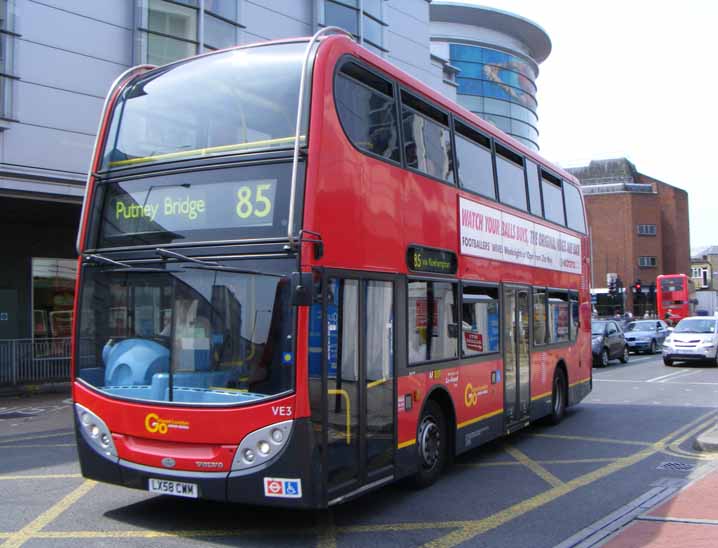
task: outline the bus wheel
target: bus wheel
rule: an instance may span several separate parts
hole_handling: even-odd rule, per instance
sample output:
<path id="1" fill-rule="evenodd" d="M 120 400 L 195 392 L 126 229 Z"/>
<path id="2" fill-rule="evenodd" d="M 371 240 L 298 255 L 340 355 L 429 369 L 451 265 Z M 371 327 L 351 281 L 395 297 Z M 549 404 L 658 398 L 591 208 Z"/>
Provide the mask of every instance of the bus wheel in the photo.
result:
<path id="1" fill-rule="evenodd" d="M 563 369 L 557 367 L 553 381 L 552 402 L 551 413 L 548 418 L 550 424 L 556 425 L 560 423 L 565 414 L 566 404 L 566 377 Z"/>
<path id="2" fill-rule="evenodd" d="M 421 417 L 417 433 L 417 443 L 418 469 L 413 482 L 416 487 L 421 488 L 426 487 L 434 483 L 440 474 L 446 462 L 448 443 L 446 422 L 440 405 L 435 400 L 429 400 L 426 405 Z"/>

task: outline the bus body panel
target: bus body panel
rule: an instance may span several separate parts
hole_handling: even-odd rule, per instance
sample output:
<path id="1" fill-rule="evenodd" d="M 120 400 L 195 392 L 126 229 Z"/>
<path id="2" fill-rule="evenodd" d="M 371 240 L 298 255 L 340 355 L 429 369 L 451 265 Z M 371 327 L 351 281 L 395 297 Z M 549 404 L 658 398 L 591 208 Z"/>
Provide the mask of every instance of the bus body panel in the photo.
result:
<path id="1" fill-rule="evenodd" d="M 481 120 L 347 39 L 330 36 L 317 51 L 312 80 L 310 126 L 301 228 L 317 233 L 323 244 L 321 257 L 316 257 L 317 245 L 303 239 L 299 245 L 300 271 L 327 268 L 399 275 L 398 284 L 412 278 L 472 282 L 567 289 L 579 293 L 580 323 L 576 343 L 530 347 L 530 419 L 537 419 L 551 412 L 552 383 L 557 366 L 566 367 L 569 403 L 576 404 L 591 390 L 589 255 L 588 236 L 554 226 L 525 213 L 458 189 L 455 185 L 433 179 L 360 152 L 348 139 L 340 122 L 334 99 L 334 74 L 339 61 L 348 54 L 400 81 L 402 86 L 422 94 L 441 107 L 453 111 L 485 132 L 504 140 L 526 157 L 545 166 L 539 157 Z M 109 398 L 75 380 L 72 397 L 104 419 L 114 435 L 121 463 L 114 463 L 96 453 L 77 433 L 83 476 L 145 490 L 150 478 L 182 480 L 183 476 L 162 468 L 162 459 L 173 456 L 176 470 L 192 473 L 202 498 L 295 507 L 326 507 L 326 474 L 321 453 L 322 433 L 317 430 L 309 395 L 309 307 L 298 307 L 296 317 L 295 393 L 243 407 L 219 408 L 148 404 Z M 504 418 L 504 366 L 501 352 L 486 357 L 406 367 L 401 358 L 395 358 L 396 398 L 396 442 L 394 479 L 416 472 L 416 439 L 419 420 L 427 399 L 447 395 L 451 403 L 446 410 L 457 454 L 506 433 L 509 426 Z M 465 256 L 460 253 L 459 196 L 580 238 L 582 246 L 582 275 Z M 293 434 L 284 452 L 265 469 L 229 474 L 234 451 L 243 438 L 252 431 L 293 417 Z M 406 251 L 413 244 L 450 251 L 458 257 L 458 273 L 451 277 L 411 273 L 407 268 Z M 286 478 L 301 480 L 302 498 L 267 498 L 265 479 Z M 223 475 L 213 476 L 196 462 L 220 462 Z M 407 333 L 396 334 L 395 348 L 404 354 Z M 575 183 L 574 177 L 553 166 L 550 170 Z M 89 216 L 83 216 L 83 236 Z M 158 432 L 161 424 L 168 426 L 165 433 Z"/>

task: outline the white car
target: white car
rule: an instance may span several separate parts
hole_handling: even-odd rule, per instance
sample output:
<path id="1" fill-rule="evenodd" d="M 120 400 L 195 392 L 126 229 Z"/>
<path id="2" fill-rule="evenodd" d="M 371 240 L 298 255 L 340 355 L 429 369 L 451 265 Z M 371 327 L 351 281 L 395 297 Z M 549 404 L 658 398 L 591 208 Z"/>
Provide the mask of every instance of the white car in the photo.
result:
<path id="1" fill-rule="evenodd" d="M 669 336 L 665 339 L 662 352 L 664 364 L 670 366 L 676 361 L 709 361 L 718 366 L 718 317 L 697 316 L 684 318 L 680 321 Z"/>

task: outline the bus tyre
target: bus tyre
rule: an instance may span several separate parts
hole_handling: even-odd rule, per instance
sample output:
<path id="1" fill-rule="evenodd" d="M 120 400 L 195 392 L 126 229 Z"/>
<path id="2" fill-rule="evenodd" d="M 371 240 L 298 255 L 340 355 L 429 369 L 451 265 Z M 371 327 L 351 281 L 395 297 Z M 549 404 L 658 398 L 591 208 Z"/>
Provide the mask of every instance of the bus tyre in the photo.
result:
<path id="1" fill-rule="evenodd" d="M 448 442 L 446 421 L 441 407 L 435 400 L 429 400 L 424 408 L 417 431 L 417 444 L 418 470 L 413 479 L 413 485 L 418 488 L 423 488 L 435 483 L 446 463 Z"/>
<path id="2" fill-rule="evenodd" d="M 551 413 L 548 418 L 548 422 L 553 425 L 559 424 L 565 415 L 566 405 L 566 392 L 567 383 L 565 374 L 562 368 L 557 368 L 554 376 L 551 405 Z"/>

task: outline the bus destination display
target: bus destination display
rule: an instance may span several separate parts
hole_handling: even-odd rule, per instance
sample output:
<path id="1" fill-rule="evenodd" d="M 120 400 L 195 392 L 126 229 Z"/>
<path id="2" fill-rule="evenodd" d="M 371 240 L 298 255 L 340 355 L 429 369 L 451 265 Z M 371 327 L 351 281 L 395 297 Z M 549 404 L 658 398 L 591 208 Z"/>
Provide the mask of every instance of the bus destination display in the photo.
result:
<path id="1" fill-rule="evenodd" d="M 116 183 L 105 185 L 104 205 L 102 217 L 101 241 L 105 241 L 112 245 L 112 240 L 142 235 L 145 239 L 149 236 L 156 235 L 152 242 L 158 239 L 184 239 L 195 240 L 198 233 L 221 230 L 266 228 L 273 232 L 277 202 L 277 178 L 239 181 L 190 183 L 155 185 L 137 184 L 133 182 Z M 242 236 L 228 233 L 225 239 Z"/>

